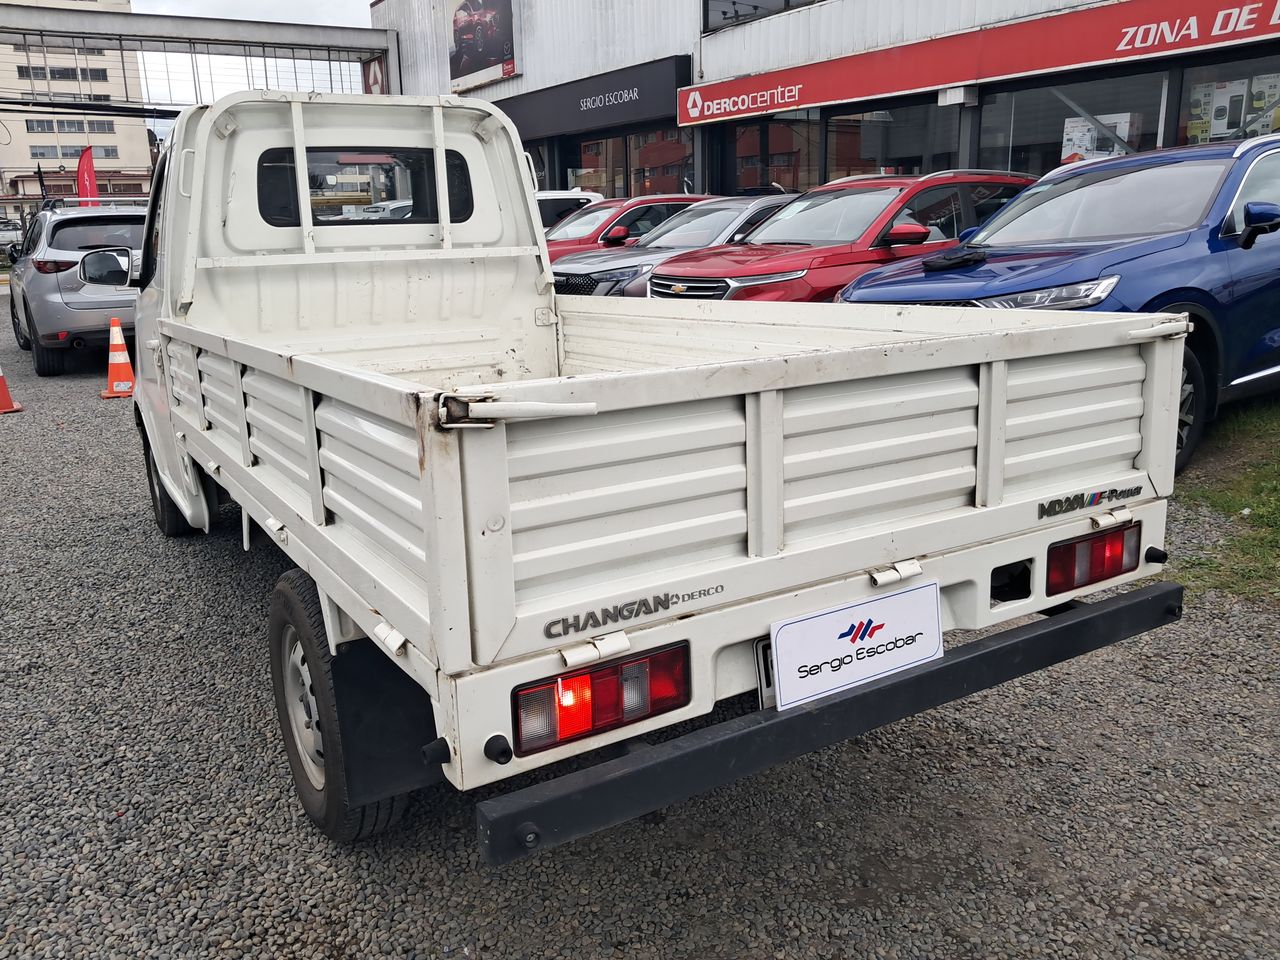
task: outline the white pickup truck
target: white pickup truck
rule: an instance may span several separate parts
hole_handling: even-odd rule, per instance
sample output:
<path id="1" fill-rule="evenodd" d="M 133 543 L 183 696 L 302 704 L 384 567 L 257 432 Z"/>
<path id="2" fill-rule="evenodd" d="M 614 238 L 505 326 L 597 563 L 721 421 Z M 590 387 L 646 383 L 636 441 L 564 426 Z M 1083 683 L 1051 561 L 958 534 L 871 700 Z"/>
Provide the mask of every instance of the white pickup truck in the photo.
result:
<path id="1" fill-rule="evenodd" d="M 126 278 L 119 251 L 85 257 L 85 281 L 139 286 L 137 404 L 157 525 L 169 536 L 211 527 L 222 499 L 241 505 L 246 549 L 264 533 L 297 564 L 273 593 L 268 645 L 278 713 L 295 788 L 308 815 L 332 839 L 360 839 L 397 821 L 407 793 L 443 779 L 465 791 L 574 758 L 476 806 L 481 847 L 494 864 L 574 839 L 851 736 L 1178 619 L 1181 587 L 1161 582 L 1086 604 L 1079 597 L 1159 573 L 1162 564 L 1185 316 L 555 297 L 528 167 L 510 121 L 483 101 L 251 92 L 183 112 L 157 166 L 140 273 Z M 321 219 L 347 202 L 412 201 L 401 219 Z M 758 695 L 758 708 L 712 723 L 717 703 Z M 986 630 L 981 639 L 944 648 L 944 631 Z"/>

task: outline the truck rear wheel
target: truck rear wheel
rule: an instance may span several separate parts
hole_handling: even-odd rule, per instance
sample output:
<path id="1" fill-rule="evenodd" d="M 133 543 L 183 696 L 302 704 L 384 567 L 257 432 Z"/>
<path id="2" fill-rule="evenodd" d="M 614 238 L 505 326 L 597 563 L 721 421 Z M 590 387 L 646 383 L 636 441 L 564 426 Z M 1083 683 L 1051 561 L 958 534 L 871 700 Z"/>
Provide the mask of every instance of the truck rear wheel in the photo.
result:
<path id="1" fill-rule="evenodd" d="M 296 792 L 308 817 L 333 841 L 347 842 L 369 838 L 391 827 L 401 818 L 407 805 L 407 794 L 353 807 L 347 802 L 343 734 L 338 719 L 332 672 L 332 659 L 325 631 L 320 599 L 312 579 L 299 569 L 282 575 L 273 592 L 269 625 L 271 669 L 278 718 Z"/>
<path id="2" fill-rule="evenodd" d="M 162 534 L 167 537 L 176 537 L 191 534 L 194 530 L 180 509 L 164 488 L 151 448 L 144 438 L 143 447 L 149 490 L 155 521 Z"/>

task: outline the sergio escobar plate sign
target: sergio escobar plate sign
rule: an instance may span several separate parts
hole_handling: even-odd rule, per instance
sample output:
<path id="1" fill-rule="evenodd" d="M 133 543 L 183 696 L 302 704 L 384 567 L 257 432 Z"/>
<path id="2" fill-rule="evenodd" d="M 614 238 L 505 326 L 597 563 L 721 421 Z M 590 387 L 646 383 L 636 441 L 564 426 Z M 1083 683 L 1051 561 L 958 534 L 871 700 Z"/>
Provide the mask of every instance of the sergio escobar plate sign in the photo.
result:
<path id="1" fill-rule="evenodd" d="M 778 710 L 788 709 L 922 663 L 940 658 L 943 654 L 939 586 L 936 580 L 898 592 L 771 625 L 771 650 Z"/>

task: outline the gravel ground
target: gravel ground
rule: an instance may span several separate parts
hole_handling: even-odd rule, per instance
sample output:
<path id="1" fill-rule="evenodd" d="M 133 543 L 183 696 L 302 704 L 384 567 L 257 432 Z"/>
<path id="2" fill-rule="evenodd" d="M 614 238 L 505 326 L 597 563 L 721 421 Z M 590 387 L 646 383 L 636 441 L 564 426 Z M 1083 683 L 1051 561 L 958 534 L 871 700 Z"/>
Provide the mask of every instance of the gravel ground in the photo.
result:
<path id="1" fill-rule="evenodd" d="M 1277 708 L 1280 609 L 1210 594 L 1193 599 L 1181 624 L 794 762 L 647 819 L 495 872 L 474 853 L 473 798 L 442 789 L 421 795 L 394 834 L 354 850 L 333 846 L 313 832 L 293 797 L 273 713 L 264 635 L 269 591 L 287 563 L 272 552 L 241 553 L 235 513 L 214 537 L 166 542 L 153 527 L 128 401 L 100 401 L 102 355 L 60 379 L 40 381 L 5 333 L 0 362 L 25 413 L 0 418 L 0 857 L 0 958 L 57 957 L 689 957 L 1068 958 L 1173 957 L 1268 960 L 1280 956 L 1280 712 Z M 1172 539 L 1174 552 L 1211 551 L 1224 526 L 1212 515 L 1177 510 Z"/>

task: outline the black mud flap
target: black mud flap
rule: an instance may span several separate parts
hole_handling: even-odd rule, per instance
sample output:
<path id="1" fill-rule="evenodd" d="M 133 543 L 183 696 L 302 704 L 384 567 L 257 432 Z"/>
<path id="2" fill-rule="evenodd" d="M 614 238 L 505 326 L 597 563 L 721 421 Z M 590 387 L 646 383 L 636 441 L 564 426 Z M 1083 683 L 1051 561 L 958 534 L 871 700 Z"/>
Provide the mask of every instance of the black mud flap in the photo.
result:
<path id="1" fill-rule="evenodd" d="M 443 778 L 440 765 L 424 763 L 423 748 L 436 739 L 430 696 L 367 638 L 340 645 L 331 665 L 339 723 L 342 734 L 348 804 L 357 806 L 396 796 L 437 783 Z"/>

